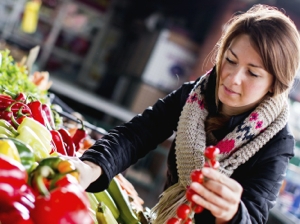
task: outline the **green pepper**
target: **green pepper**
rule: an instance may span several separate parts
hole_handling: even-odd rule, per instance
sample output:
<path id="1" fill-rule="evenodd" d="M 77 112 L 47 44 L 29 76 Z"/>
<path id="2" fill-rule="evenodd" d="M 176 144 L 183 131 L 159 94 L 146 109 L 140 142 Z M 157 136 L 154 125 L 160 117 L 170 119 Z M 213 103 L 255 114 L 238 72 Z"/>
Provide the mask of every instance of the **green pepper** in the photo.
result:
<path id="1" fill-rule="evenodd" d="M 5 128 L 1 126 L 0 127 L 0 134 L 3 134 L 9 137 L 14 137 L 14 134 L 12 132 Z"/>
<path id="2" fill-rule="evenodd" d="M 15 136 L 19 135 L 18 134 L 17 130 L 7 121 L 3 119 L 0 119 L 0 127 L 3 127 L 7 129 Z"/>
<path id="3" fill-rule="evenodd" d="M 52 139 L 52 136 L 49 130 L 44 126 L 37 121 L 32 118 L 28 117 L 25 117 L 20 125 L 18 126 L 17 130 L 20 134 L 20 129 L 21 129 L 25 126 L 30 127 L 28 128 L 32 129 L 39 138 L 44 144 L 49 154 L 51 150 L 51 145 L 50 143 Z"/>
<path id="4" fill-rule="evenodd" d="M 44 136 L 45 139 L 50 141 L 52 138 L 51 134 L 47 128 L 43 125 L 41 124 L 37 121 L 32 118 L 28 117 L 27 117 L 21 122 L 23 123 L 19 125 L 22 127 L 23 126 L 28 126 L 33 130 L 40 136 Z"/>
<path id="5" fill-rule="evenodd" d="M 31 169 L 32 171 L 33 166 L 35 166 L 35 162 L 33 150 L 29 145 L 22 142 L 17 139 L 13 138 L 0 138 L 0 140 L 4 140 L 7 139 L 12 141 L 15 145 L 18 151 L 22 165 L 24 166 L 26 171 L 29 172 Z"/>
<path id="6" fill-rule="evenodd" d="M 16 138 L 24 143 L 29 145 L 32 147 L 35 159 L 37 160 L 35 161 L 40 161 L 40 160 L 49 156 L 49 152 L 46 146 L 45 145 L 49 143 L 45 142 L 42 142 L 42 141 L 32 129 L 27 126 L 22 126 L 22 128 L 18 128 L 19 134 Z"/>

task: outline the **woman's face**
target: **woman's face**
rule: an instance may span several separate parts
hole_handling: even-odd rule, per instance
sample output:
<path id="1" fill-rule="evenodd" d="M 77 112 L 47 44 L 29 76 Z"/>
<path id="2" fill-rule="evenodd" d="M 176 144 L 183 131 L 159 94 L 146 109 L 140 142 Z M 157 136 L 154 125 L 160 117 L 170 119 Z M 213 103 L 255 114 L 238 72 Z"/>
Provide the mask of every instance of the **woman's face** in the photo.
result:
<path id="1" fill-rule="evenodd" d="M 263 65 L 261 57 L 252 45 L 248 35 L 243 34 L 234 39 L 229 47 L 226 51 L 222 60 L 218 92 L 219 99 L 222 103 L 222 112 L 228 115 L 232 115 L 242 113 L 256 106 L 268 92 L 272 92 L 273 81 L 274 77 L 266 71 Z"/>

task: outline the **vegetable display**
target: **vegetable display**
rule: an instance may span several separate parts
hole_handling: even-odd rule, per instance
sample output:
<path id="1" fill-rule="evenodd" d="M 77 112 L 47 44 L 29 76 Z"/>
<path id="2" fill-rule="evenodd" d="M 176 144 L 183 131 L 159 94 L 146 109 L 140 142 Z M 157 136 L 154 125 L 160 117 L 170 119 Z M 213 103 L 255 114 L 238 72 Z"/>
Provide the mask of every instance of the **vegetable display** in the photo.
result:
<path id="1" fill-rule="evenodd" d="M 62 120 L 53 109 L 45 87 L 50 85 L 40 80 L 48 79 L 48 72 L 36 72 L 31 76 L 24 65 L 14 62 L 8 51 L 0 51 L 2 58 L 0 62 L 0 224 L 7 224 L 61 224 L 65 223 L 72 224 L 115 224 L 126 224 L 131 223 L 144 224 L 148 223 L 142 206 L 143 202 L 131 184 L 120 174 L 113 178 L 107 190 L 95 193 L 87 193 L 79 184 L 79 173 L 72 162 L 62 155 L 74 157 L 84 149 L 84 141 L 89 135 L 81 119 L 78 125 L 73 133 L 61 122 Z"/>

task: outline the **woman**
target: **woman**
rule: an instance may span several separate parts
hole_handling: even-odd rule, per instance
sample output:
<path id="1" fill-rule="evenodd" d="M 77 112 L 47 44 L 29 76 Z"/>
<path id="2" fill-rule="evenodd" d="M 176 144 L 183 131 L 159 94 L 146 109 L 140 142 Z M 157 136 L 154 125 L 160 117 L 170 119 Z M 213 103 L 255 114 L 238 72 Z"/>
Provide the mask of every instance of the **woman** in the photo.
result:
<path id="1" fill-rule="evenodd" d="M 194 216 L 196 223 L 266 223 L 270 209 L 274 206 L 289 160 L 293 156 L 294 140 L 287 127 L 288 115 L 288 92 L 292 85 L 300 60 L 300 40 L 298 32 L 292 21 L 277 9 L 257 4 L 245 13 L 236 16 L 228 23 L 225 31 L 216 47 L 215 65 L 213 69 L 194 82 L 185 83 L 181 88 L 173 92 L 128 122 L 111 130 L 108 135 L 99 140 L 85 152 L 76 164 L 81 173 L 81 183 L 89 191 L 100 191 L 108 187 L 109 181 L 117 174 L 123 171 L 176 132 L 176 137 L 168 156 L 168 175 L 165 189 L 158 203 L 153 210 L 157 217 L 152 223 L 163 223 L 175 214 L 176 208 L 186 201 L 185 194 L 187 186 L 196 192 L 192 200 L 206 210 Z M 207 145 L 216 145 L 221 151 L 219 172 L 209 168 L 203 168 L 204 158 L 203 151 Z M 190 183 L 190 172 L 196 168 L 203 169 L 203 173 L 209 178 L 204 184 Z"/>

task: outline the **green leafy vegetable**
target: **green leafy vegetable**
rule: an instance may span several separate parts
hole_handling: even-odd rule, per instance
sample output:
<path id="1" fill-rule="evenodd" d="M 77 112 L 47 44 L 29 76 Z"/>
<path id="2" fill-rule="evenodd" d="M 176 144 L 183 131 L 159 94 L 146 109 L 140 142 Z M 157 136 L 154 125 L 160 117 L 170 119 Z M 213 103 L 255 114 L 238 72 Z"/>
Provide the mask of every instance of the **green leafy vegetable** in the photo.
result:
<path id="1" fill-rule="evenodd" d="M 47 101 L 47 91 L 43 91 L 38 88 L 29 78 L 28 70 L 27 70 L 26 66 L 17 64 L 11 55 L 9 50 L 1 50 L 0 53 L 2 56 L 2 61 L 0 64 L 0 92 L 4 94 L 4 89 L 5 89 L 15 94 L 20 93 L 20 92 L 24 93 L 28 96 L 30 95 L 43 102 Z"/>

